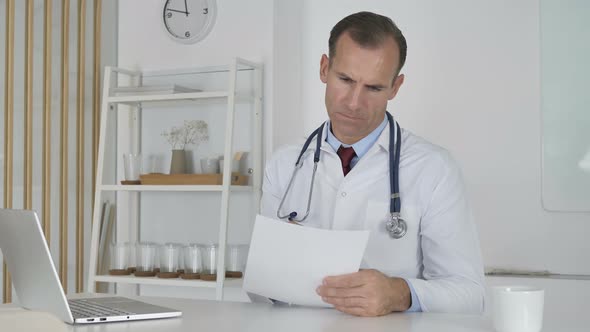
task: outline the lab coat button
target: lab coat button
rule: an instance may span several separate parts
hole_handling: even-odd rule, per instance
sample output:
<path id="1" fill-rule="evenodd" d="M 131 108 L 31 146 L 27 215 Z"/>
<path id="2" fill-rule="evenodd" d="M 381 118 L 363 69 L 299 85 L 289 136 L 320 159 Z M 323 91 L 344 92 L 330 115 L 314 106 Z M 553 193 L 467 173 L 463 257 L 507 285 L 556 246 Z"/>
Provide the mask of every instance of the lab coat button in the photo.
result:
<path id="1" fill-rule="evenodd" d="M 342 197 L 346 197 L 347 193 L 346 192 L 342 192 L 341 195 Z"/>

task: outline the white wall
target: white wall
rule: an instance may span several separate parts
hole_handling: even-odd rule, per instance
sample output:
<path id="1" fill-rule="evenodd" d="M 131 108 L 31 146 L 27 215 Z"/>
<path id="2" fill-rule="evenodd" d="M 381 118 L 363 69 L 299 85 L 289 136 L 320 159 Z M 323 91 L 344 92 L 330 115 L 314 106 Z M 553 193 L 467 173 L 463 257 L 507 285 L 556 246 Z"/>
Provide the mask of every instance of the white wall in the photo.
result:
<path id="1" fill-rule="evenodd" d="M 285 107 L 275 109 L 275 117 L 282 117 L 284 112 L 296 112 L 303 117 L 303 126 L 289 126 L 293 132 L 283 141 L 291 141 L 312 131 L 326 116 L 323 100 L 324 88 L 318 77 L 320 55 L 327 52 L 328 31 L 338 20 L 351 13 L 362 10 L 376 11 L 393 18 L 408 39 L 408 57 L 405 69 L 406 80 L 396 99 L 388 107 L 406 128 L 450 150 L 462 166 L 479 231 L 486 266 L 528 269 L 547 269 L 558 273 L 590 274 L 590 265 L 586 263 L 590 245 L 586 238 L 590 228 L 590 213 L 554 213 L 545 211 L 541 204 L 541 148 L 539 32 L 539 17 L 538 0 L 513 1 L 425 0 L 416 2 L 371 0 L 325 0 L 320 2 L 307 0 L 302 2 L 300 21 L 278 17 L 274 21 L 302 26 L 302 35 L 283 53 L 301 52 L 301 74 L 280 66 L 275 69 L 275 76 L 288 75 L 293 79 L 282 79 L 292 83 L 274 87 L 276 96 L 300 89 L 301 97 Z M 279 25 L 278 34 L 289 29 Z M 288 6 L 279 2 L 276 6 Z"/>
<path id="2" fill-rule="evenodd" d="M 275 148 L 287 143 L 295 141 L 301 136 L 300 129 L 303 125 L 305 112 L 301 109 L 302 77 L 302 36 L 303 22 L 302 17 L 303 1 L 275 1 L 274 22 L 274 65 L 273 78 L 274 90 L 272 122 L 272 137 L 271 146 Z"/>

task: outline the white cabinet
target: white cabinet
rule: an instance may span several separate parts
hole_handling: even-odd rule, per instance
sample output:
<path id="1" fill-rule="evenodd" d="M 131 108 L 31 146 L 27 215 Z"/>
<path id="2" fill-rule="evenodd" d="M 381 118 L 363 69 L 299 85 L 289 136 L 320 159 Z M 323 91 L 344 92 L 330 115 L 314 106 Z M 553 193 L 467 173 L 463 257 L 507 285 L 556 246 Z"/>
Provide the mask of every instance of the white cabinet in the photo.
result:
<path id="1" fill-rule="evenodd" d="M 91 292 L 96 291 L 96 282 L 105 282 L 144 285 L 159 285 L 216 288 L 216 299 L 222 300 L 224 287 L 241 287 L 241 279 L 229 280 L 225 278 L 225 253 L 228 236 L 228 223 L 230 211 L 230 194 L 248 195 L 251 211 L 257 212 L 260 201 L 262 174 L 262 65 L 237 58 L 231 64 L 222 66 L 168 70 L 137 71 L 109 67 L 105 68 L 101 115 L 94 205 L 87 290 Z M 218 244 L 217 267 L 217 281 L 162 279 L 155 277 L 115 276 L 99 273 L 97 267 L 99 256 L 99 240 L 101 225 L 101 206 L 108 195 L 117 197 L 117 240 L 135 242 L 144 240 L 141 230 L 148 228 L 148 215 L 142 215 L 142 209 L 156 208 L 164 215 L 174 212 L 166 210 L 171 207 L 164 202 L 158 207 L 158 199 L 149 198 L 150 193 L 173 196 L 175 200 L 187 200 L 181 195 L 191 195 L 189 201 L 196 202 L 201 200 L 218 202 L 217 216 L 218 230 L 215 238 L 210 240 Z M 123 153 L 143 153 L 154 146 L 157 139 L 161 141 L 160 132 L 152 129 L 159 124 L 157 119 L 172 117 L 178 108 L 183 115 L 196 115 L 206 111 L 212 120 L 209 126 L 211 140 L 217 148 L 208 148 L 223 155 L 225 160 L 231 160 L 235 152 L 246 149 L 248 153 L 247 161 L 241 168 L 242 173 L 250 176 L 248 186 L 230 186 L 231 162 L 225 162 L 222 172 L 222 184 L 216 185 L 120 185 Z M 174 242 L 166 238 L 157 238 L 158 243 Z M 196 213 L 183 216 L 189 220 L 195 217 Z M 128 127 L 121 128 L 121 122 L 128 122 Z M 209 204 L 209 209 L 215 209 L 217 204 Z M 162 154 L 170 153 L 160 147 Z M 239 136 L 247 135 L 248 139 L 243 139 Z M 154 81 L 165 85 L 154 85 Z M 117 173 L 115 164 L 119 165 Z"/>

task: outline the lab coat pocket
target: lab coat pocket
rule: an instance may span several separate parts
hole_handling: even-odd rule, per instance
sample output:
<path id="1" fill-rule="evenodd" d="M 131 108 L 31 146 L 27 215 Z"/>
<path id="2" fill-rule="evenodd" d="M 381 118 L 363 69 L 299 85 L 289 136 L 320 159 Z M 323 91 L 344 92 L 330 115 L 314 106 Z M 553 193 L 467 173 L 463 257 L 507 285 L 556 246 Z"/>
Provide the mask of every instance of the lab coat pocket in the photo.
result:
<path id="1" fill-rule="evenodd" d="M 402 204 L 401 216 L 407 225 L 407 233 L 402 238 L 398 239 L 391 237 L 385 227 L 386 223 L 390 219 L 389 206 L 389 202 L 377 201 L 368 200 L 365 223 L 365 229 L 370 230 L 369 242 L 368 242 L 364 257 L 365 268 L 376 269 L 390 276 L 416 277 L 420 272 L 421 262 L 422 257 L 419 238 L 420 220 L 419 211 L 417 207 L 409 204 Z"/>

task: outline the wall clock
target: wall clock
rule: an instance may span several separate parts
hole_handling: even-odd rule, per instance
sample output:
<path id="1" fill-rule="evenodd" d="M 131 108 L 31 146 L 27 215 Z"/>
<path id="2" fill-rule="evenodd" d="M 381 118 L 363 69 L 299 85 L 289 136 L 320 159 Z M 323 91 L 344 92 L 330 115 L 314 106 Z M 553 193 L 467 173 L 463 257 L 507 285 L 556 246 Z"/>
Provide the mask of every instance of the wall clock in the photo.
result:
<path id="1" fill-rule="evenodd" d="M 181 43 L 191 44 L 203 40 L 209 33 L 213 27 L 216 16 L 216 0 L 165 0 L 163 8 L 163 24 L 168 35 L 174 40 Z"/>

